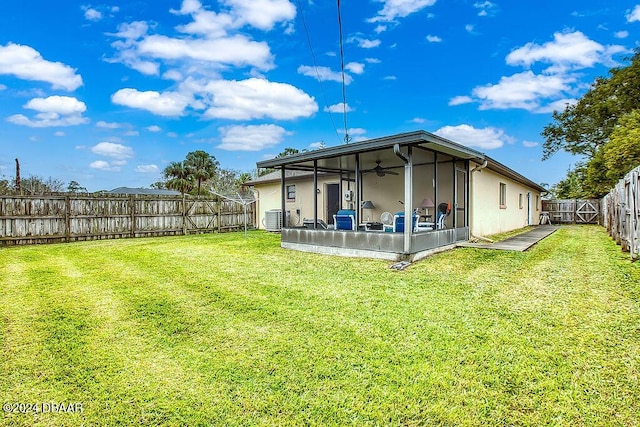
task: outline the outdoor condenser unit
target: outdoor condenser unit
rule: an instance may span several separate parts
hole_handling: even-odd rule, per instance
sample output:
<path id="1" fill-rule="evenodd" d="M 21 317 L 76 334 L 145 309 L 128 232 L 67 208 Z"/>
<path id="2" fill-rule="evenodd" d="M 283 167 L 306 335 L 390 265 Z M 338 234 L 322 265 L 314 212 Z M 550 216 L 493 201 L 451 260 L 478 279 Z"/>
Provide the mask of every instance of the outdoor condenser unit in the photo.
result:
<path id="1" fill-rule="evenodd" d="M 265 212 L 265 216 L 263 224 L 267 231 L 281 231 L 282 227 L 282 213 L 281 209 L 273 209 Z M 290 212 L 286 211 L 286 225 L 288 225 Z"/>

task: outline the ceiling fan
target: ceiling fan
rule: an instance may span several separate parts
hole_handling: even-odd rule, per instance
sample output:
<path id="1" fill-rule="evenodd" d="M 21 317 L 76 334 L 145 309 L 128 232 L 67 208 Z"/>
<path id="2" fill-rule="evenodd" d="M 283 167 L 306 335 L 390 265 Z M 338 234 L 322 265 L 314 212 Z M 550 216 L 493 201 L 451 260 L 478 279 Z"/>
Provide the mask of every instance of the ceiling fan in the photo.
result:
<path id="1" fill-rule="evenodd" d="M 398 175 L 398 173 L 394 171 L 385 169 L 386 168 L 381 167 L 381 160 L 376 160 L 376 167 L 372 169 L 379 177 L 383 177 L 388 174 L 391 175 Z"/>

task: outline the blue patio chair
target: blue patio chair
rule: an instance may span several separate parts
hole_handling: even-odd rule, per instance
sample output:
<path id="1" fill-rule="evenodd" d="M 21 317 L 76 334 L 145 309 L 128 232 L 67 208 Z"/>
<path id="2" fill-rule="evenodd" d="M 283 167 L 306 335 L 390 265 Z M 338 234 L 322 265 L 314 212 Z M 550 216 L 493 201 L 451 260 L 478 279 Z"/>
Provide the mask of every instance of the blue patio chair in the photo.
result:
<path id="1" fill-rule="evenodd" d="M 404 211 L 399 211 L 401 212 L 396 212 L 394 215 L 393 228 L 393 232 L 404 232 L 405 217 L 404 219 L 405 214 Z M 412 226 L 415 230 L 416 223 L 418 218 L 418 215 L 414 212 L 412 216 Z"/>
<path id="2" fill-rule="evenodd" d="M 446 228 L 445 220 L 449 215 L 451 211 L 451 207 L 450 207 L 449 203 L 443 203 L 445 202 L 438 204 L 437 213 L 436 228 L 438 229 L 442 229 Z"/>
<path id="3" fill-rule="evenodd" d="M 356 230 L 355 211 L 353 210 L 344 209 L 338 211 L 334 216 L 333 214 L 334 219 L 335 229 L 338 230 Z"/>

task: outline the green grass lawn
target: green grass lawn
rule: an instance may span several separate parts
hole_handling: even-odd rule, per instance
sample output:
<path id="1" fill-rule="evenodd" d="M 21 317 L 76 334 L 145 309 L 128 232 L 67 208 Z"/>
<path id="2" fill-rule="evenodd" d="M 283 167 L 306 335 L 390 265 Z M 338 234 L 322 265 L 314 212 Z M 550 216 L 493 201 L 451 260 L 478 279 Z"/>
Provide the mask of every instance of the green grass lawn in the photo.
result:
<path id="1" fill-rule="evenodd" d="M 245 240 L 242 233 L 105 241 L 0 249 L 0 401 L 10 403 L 81 403 L 82 413 L 1 413 L 0 425 L 186 425 L 403 425 L 471 425 L 640 426 L 640 263 L 632 264 L 599 226 L 564 227 L 524 253 L 461 248 L 427 258 L 398 273 L 383 261 L 332 257 L 280 249 L 279 236 L 252 231 Z"/>

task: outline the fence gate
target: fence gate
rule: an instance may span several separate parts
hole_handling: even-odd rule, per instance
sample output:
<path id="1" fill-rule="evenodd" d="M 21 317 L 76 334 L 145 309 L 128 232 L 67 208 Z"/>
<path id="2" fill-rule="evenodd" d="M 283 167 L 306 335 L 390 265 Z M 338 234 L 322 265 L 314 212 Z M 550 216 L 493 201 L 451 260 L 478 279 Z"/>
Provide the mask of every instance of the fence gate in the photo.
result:
<path id="1" fill-rule="evenodd" d="M 576 223 L 587 224 L 594 224 L 598 222 L 598 216 L 600 208 L 600 202 L 593 200 L 576 200 L 575 221 Z"/>
<path id="2" fill-rule="evenodd" d="M 550 220 L 554 223 L 591 224 L 597 224 L 599 219 L 600 211 L 600 200 L 574 199 L 569 199 L 565 200 L 542 200 L 542 211 L 548 212 Z"/>

